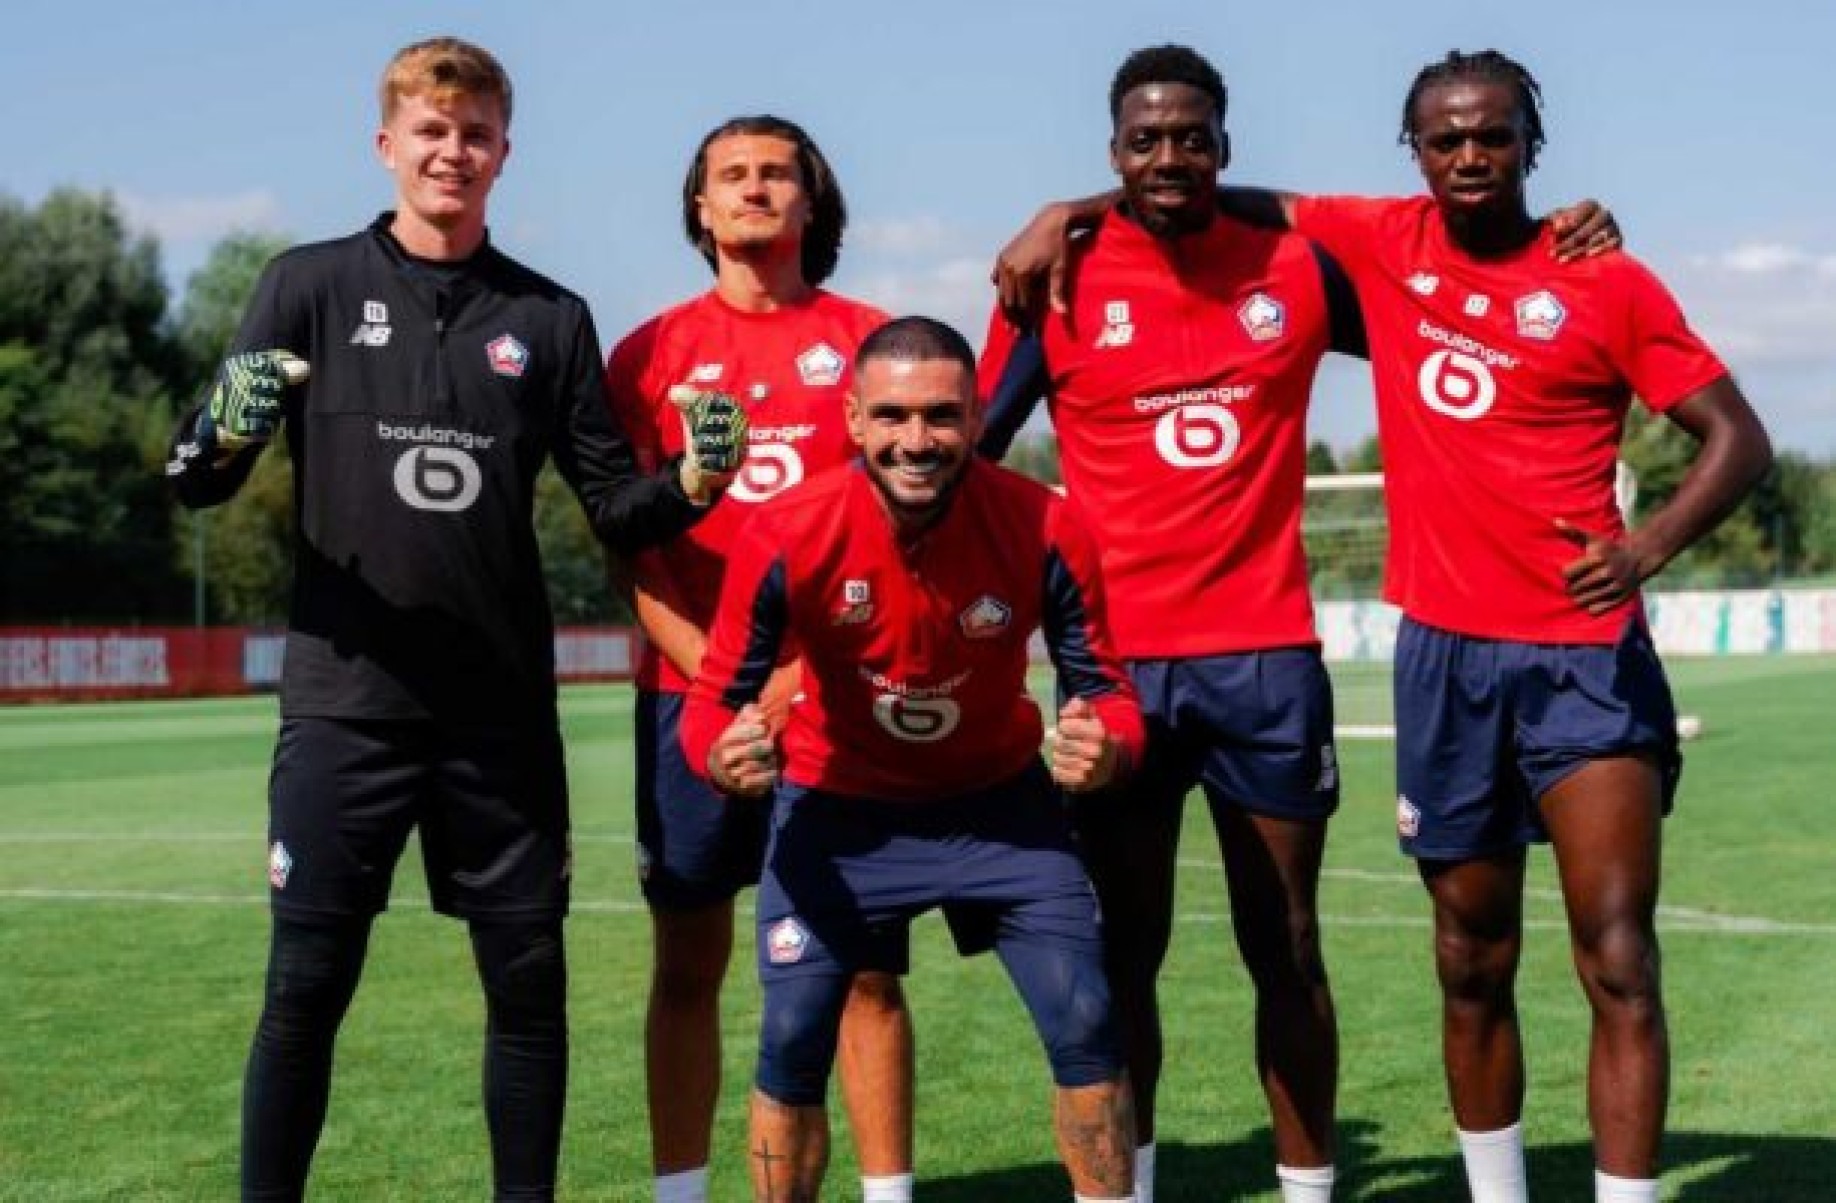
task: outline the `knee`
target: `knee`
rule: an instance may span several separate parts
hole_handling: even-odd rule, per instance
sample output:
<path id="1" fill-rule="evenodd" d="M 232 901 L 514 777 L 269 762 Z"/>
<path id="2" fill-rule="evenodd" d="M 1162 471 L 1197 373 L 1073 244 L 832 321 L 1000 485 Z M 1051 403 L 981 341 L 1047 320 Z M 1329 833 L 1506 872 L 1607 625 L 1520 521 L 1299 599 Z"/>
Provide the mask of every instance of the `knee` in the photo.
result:
<path id="1" fill-rule="evenodd" d="M 501 1031 L 530 1031 L 565 1024 L 566 964 L 559 922 L 536 924 L 503 924 L 474 927 L 475 952 L 492 1022 Z"/>
<path id="2" fill-rule="evenodd" d="M 263 1010 L 255 1038 L 271 1047 L 312 1045 L 332 1040 L 356 988 L 367 943 L 368 923 L 317 925 L 277 919 L 273 931 Z"/>
<path id="3" fill-rule="evenodd" d="M 1070 975 L 1057 999 L 1045 999 L 1037 1009 L 1037 1019 L 1055 1084 L 1065 1088 L 1083 1087 L 1116 1080 L 1121 1073 L 1122 1057 L 1117 1023 L 1107 983 L 1101 974 L 1092 970 Z"/>
<path id="4" fill-rule="evenodd" d="M 1655 933 L 1645 926 L 1634 923 L 1612 924 L 1597 932 L 1584 933 L 1577 939 L 1576 954 L 1577 971 L 1591 1000 L 1598 1006 L 1656 1011 L 1661 1008 L 1661 960 Z"/>
<path id="5" fill-rule="evenodd" d="M 1435 960 L 1443 996 L 1451 1003 L 1492 1003 L 1509 996 L 1513 986 L 1521 942 L 1516 934 L 1487 935 L 1459 929 L 1441 928 L 1435 936 Z"/>
<path id="6" fill-rule="evenodd" d="M 835 1058 L 843 991 L 824 977 L 814 976 L 774 981 L 767 990 L 761 1018 L 759 1059 L 755 1079 L 756 1088 L 773 1100 L 789 1107 L 822 1106 L 826 1096 L 828 1077 Z"/>
<path id="7" fill-rule="evenodd" d="M 1317 987 L 1327 982 L 1317 915 L 1312 909 L 1289 908 L 1282 916 L 1270 918 L 1251 930 L 1241 929 L 1240 947 L 1246 966 L 1258 990 Z"/>

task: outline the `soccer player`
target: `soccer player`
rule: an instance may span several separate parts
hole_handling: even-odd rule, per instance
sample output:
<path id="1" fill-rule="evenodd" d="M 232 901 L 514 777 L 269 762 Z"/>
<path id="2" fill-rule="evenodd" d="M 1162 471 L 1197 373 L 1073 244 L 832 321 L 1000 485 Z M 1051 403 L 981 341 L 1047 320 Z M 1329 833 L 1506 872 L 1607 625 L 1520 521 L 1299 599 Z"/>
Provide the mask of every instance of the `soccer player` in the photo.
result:
<path id="1" fill-rule="evenodd" d="M 1334 265 L 1301 237 L 1255 229 L 1219 213 L 1215 179 L 1228 160 L 1225 86 L 1214 66 L 1188 47 L 1163 46 L 1129 55 L 1111 83 L 1112 163 L 1123 185 L 1071 267 L 1076 304 L 1024 332 L 996 312 L 981 370 L 991 416 L 982 449 L 997 456 L 1041 396 L 1048 398 L 1068 489 L 1097 525 L 1116 647 L 1127 662 L 1147 718 L 1151 752 L 1120 798 L 1093 794 L 1076 799 L 1082 849 L 1103 905 L 1108 957 L 1136 1100 L 1138 1198 L 1152 1199 L 1156 1093 L 1162 1056 L 1156 982 L 1171 936 L 1177 849 L 1185 795 L 1203 785 L 1226 872 L 1238 948 L 1256 990 L 1255 1056 L 1272 1119 L 1284 1198 L 1327 1199 L 1331 1188 L 1337 1045 L 1333 1003 L 1320 948 L 1315 898 L 1328 819 L 1338 800 L 1330 684 L 1319 653 L 1300 531 L 1307 401 L 1319 360 L 1330 349 L 1361 353 L 1358 311 Z"/>
<path id="2" fill-rule="evenodd" d="M 826 1085 L 848 984 L 862 968 L 903 971 L 909 918 L 942 905 L 965 950 L 993 947 L 1028 1006 L 1052 1064 L 1058 1141 L 1078 1199 L 1127 1200 L 1131 1187 L 1129 1100 L 1103 972 L 1098 910 L 1050 778 L 1076 793 L 1098 788 L 1140 761 L 1143 728 L 1132 688 L 1108 644 L 1096 549 L 1068 503 L 1046 488 L 973 457 L 979 420 L 973 352 L 953 329 L 925 318 L 900 318 L 869 335 L 858 350 L 846 417 L 862 457 L 757 510 L 734 544 L 706 657 L 687 702 L 681 730 L 686 761 L 729 795 L 772 797 L 770 840 L 756 914 L 764 1012 L 749 1134 L 755 1199 L 815 1200 L 827 1160 Z M 1041 627 L 1065 689 L 1049 775 L 1039 761 L 1041 719 L 1025 688 L 1028 637 Z M 787 642 L 803 655 L 802 691 L 779 731 L 758 704 Z"/>
<path id="3" fill-rule="evenodd" d="M 648 1090 L 657 1203 L 704 1203 L 720 1071 L 720 991 L 731 955 L 735 894 L 760 880 L 769 810 L 765 802 L 723 798 L 683 762 L 678 731 L 684 693 L 700 667 L 733 533 L 755 506 L 854 454 L 843 407 L 855 349 L 886 315 L 821 288 L 835 267 L 847 218 L 842 192 L 821 150 L 799 126 L 775 116 L 734 118 L 709 132 L 694 152 L 683 187 L 683 228 L 716 275 L 714 288 L 647 321 L 615 347 L 607 367 L 608 393 L 643 463 L 659 462 L 682 445 L 682 422 L 671 394 L 721 388 L 740 397 L 749 417 L 749 449 L 738 476 L 704 521 L 635 562 L 635 610 L 648 638 L 638 673 L 637 829 L 640 879 L 652 916 L 654 959 L 645 1034 Z M 912 1030 L 896 975 L 868 972 L 856 978 L 843 1016 L 842 1081 L 862 1167 L 864 1203 L 909 1203 L 912 1191 Z M 762 700 L 778 726 L 799 677 L 793 662 L 773 675 Z"/>
<path id="4" fill-rule="evenodd" d="M 1404 102 L 1401 137 L 1419 164 L 1429 195 L 1402 200 L 1278 195 L 1245 198 L 1333 251 L 1355 281 L 1369 319 L 1391 526 L 1385 593 L 1406 615 L 1396 649 L 1398 833 L 1432 897 L 1447 1079 L 1474 1198 L 1485 1203 L 1526 1199 L 1520 1124 L 1524 1075 L 1513 989 L 1521 942 L 1525 844 L 1548 839 L 1556 854 L 1576 969 L 1593 1015 L 1587 1090 L 1601 1203 L 1654 1200 L 1668 1083 L 1668 1050 L 1655 927 L 1662 818 L 1670 809 L 1680 770 L 1673 702 L 1643 614 L 1638 587 L 1729 513 L 1771 465 L 1770 441 L 1746 398 L 1650 270 L 1622 252 L 1563 266 L 1545 254 L 1552 234 L 1527 211 L 1524 185 L 1544 143 L 1539 86 L 1524 67 L 1497 51 L 1454 52 L 1418 73 Z M 1632 397 L 1699 440 L 1698 455 L 1672 499 L 1629 532 L 1613 499 L 1614 459 Z"/>
<path id="5" fill-rule="evenodd" d="M 1656 925 L 1662 817 L 1670 811 L 1680 769 L 1673 702 L 1642 611 L 1638 587 L 1729 513 L 1770 466 L 1770 441 L 1749 403 L 1656 277 L 1624 253 L 1565 264 L 1549 254 L 1555 232 L 1528 213 L 1524 185 L 1544 143 L 1539 86 L 1518 62 L 1490 51 L 1451 54 L 1419 72 L 1404 101 L 1401 139 L 1418 161 L 1429 195 L 1403 199 L 1315 197 L 1227 188 L 1226 207 L 1250 219 L 1293 228 L 1325 245 L 1347 268 L 1368 317 L 1391 526 L 1385 593 L 1405 614 L 1395 656 L 1399 833 L 1433 901 L 1446 1073 L 1469 1184 L 1477 1203 L 1516 1203 L 1528 1197 L 1520 1128 L 1525 1073 L 1514 998 L 1526 845 L 1548 840 L 1555 851 L 1577 972 L 1592 1012 L 1587 1097 L 1596 1155 L 1597 1201 L 1654 1201 L 1669 1074 Z M 1612 495 L 1615 453 L 1633 396 L 1699 440 L 1699 453 L 1672 499 L 1629 532 Z"/>
<path id="6" fill-rule="evenodd" d="M 296 576 L 281 693 L 281 725 L 271 780 L 268 863 L 273 919 L 265 1001 L 248 1064 L 243 1107 L 242 1198 L 300 1200 L 326 1109 L 335 1036 L 359 980 L 373 919 L 388 903 L 391 876 L 410 830 L 418 825 L 433 908 L 466 919 L 487 1006 L 484 1088 L 497 1200 L 553 1199 L 568 1057 L 562 932 L 570 864 L 566 786 L 555 704 L 552 625 L 532 521 L 534 477 L 551 455 L 604 542 L 626 551 L 676 535 L 696 521 L 736 464 L 741 415 L 723 398 L 697 406 L 690 455 L 639 478 L 630 446 L 607 415 L 594 325 L 579 298 L 501 254 L 486 238 L 486 204 L 509 150 L 512 85 L 491 53 L 453 38 L 437 38 L 401 49 L 382 74 L 378 156 L 395 181 L 395 207 L 355 236 L 289 250 L 267 266 L 206 402 L 182 419 L 168 471 L 187 506 L 217 505 L 238 491 L 268 439 L 284 423 L 295 464 Z"/>

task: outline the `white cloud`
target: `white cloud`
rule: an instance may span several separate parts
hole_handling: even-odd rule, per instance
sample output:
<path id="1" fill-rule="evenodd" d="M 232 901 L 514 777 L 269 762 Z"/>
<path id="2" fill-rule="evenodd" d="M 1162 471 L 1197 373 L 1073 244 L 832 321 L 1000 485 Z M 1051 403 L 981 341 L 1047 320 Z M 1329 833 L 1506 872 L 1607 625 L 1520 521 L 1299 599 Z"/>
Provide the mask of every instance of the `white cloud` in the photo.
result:
<path id="1" fill-rule="evenodd" d="M 1694 325 L 1728 363 L 1781 445 L 1822 455 L 1836 450 L 1836 251 L 1781 242 L 1753 241 L 1690 257 L 1675 271 L 1657 265 Z"/>
<path id="2" fill-rule="evenodd" d="M 131 193 L 119 193 L 116 198 L 130 225 L 137 230 L 155 235 L 163 243 L 214 242 L 231 233 L 241 231 L 274 231 L 282 228 L 281 205 L 274 195 L 265 189 L 222 196 L 184 197 L 149 197 Z"/>

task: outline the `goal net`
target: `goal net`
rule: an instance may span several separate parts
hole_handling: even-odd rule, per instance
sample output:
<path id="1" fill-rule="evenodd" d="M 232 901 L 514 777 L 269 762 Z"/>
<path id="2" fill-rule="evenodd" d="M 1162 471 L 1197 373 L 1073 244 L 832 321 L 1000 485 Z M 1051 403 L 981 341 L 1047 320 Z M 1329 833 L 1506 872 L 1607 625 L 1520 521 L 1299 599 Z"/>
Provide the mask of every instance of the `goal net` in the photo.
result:
<path id="1" fill-rule="evenodd" d="M 1318 624 L 1333 683 L 1339 738 L 1394 738 L 1390 666 L 1398 614 L 1379 600 L 1387 533 L 1381 472 L 1308 476 L 1306 483 L 1303 535 L 1307 550 Z M 1633 522 L 1638 492 L 1637 478 L 1622 460 L 1616 469 L 1615 496 L 1629 526 Z M 1679 732 L 1687 739 L 1701 734 L 1700 717 L 1686 714 L 1679 717 Z"/>

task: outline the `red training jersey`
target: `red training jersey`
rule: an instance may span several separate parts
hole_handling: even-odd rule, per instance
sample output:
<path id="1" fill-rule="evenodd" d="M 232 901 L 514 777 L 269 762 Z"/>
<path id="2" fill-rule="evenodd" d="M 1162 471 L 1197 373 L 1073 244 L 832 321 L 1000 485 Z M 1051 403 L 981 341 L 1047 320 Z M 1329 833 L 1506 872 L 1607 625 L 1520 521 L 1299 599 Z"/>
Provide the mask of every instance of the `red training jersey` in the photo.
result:
<path id="1" fill-rule="evenodd" d="M 802 694 L 794 701 L 781 742 L 784 778 L 803 786 L 854 796 L 913 802 L 959 795 L 1011 778 L 1039 755 L 1043 721 L 1026 688 L 1029 636 L 1041 628 L 1066 693 L 1088 699 L 1122 746 L 1125 765 L 1139 764 L 1145 735 L 1134 689 L 1108 641 L 1096 548 L 1064 498 L 1035 482 L 987 462 L 971 461 L 945 515 L 914 542 L 902 545 L 865 466 L 857 462 L 828 473 L 755 512 L 733 548 L 707 655 L 686 702 L 680 733 L 689 766 L 704 775 L 712 746 L 744 703 L 757 699 L 787 639 L 803 656 Z"/>
<path id="2" fill-rule="evenodd" d="M 1019 333 L 996 309 L 979 373 L 991 430 L 1014 429 L 1043 394 L 1058 437 L 1064 481 L 1096 526 L 1117 647 L 1128 658 L 1186 657 L 1317 644 L 1300 527 L 1305 473 L 1305 413 L 1315 372 L 1332 336 L 1321 267 L 1311 244 L 1292 234 L 1259 230 L 1220 216 L 1203 232 L 1163 241 L 1112 210 L 1075 262 L 1072 312 L 1047 316 L 1038 335 Z M 1005 445 L 984 439 L 984 448 L 997 455 Z"/>
<path id="3" fill-rule="evenodd" d="M 639 572 L 663 570 L 674 580 L 685 617 L 705 631 L 711 622 L 727 551 L 746 514 L 759 503 L 854 455 L 843 406 L 858 343 L 887 318 L 880 310 L 817 289 L 807 302 L 763 314 L 737 310 L 711 291 L 668 310 L 640 326 L 617 345 L 608 358 L 605 381 L 614 412 L 633 444 L 641 466 L 649 472 L 684 450 L 683 422 L 667 393 L 676 384 L 727 392 L 743 405 L 750 420 L 748 456 L 737 478 L 701 523 L 639 560 Z M 689 681 L 648 644 L 638 666 L 637 683 L 643 688 L 685 692 Z"/>
<path id="4" fill-rule="evenodd" d="M 1300 201 L 1295 225 L 1338 258 L 1357 290 L 1369 329 L 1390 528 L 1384 596 L 1420 622 L 1459 634 L 1532 643 L 1613 644 L 1639 603 L 1635 597 L 1606 615 L 1591 616 L 1567 595 L 1561 569 L 1581 553 L 1556 527 L 1556 518 L 1611 539 L 1625 530 L 1613 493 L 1614 465 L 1631 396 L 1660 413 L 1726 374 L 1724 365 L 1690 329 L 1673 297 L 1643 265 L 1619 251 L 1563 265 L 1550 256 L 1553 234 L 1546 226 L 1528 246 L 1500 257 L 1476 258 L 1451 243 L 1432 198 L 1385 199 L 1317 197 Z"/>

